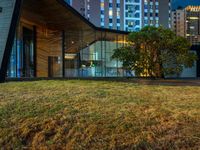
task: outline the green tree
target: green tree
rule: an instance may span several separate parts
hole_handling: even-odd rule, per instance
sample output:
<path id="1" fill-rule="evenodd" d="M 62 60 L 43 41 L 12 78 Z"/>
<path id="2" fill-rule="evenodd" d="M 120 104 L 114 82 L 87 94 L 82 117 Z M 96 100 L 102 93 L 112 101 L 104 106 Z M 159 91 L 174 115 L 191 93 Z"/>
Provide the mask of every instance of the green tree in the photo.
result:
<path id="1" fill-rule="evenodd" d="M 159 28 L 147 26 L 142 29 L 138 32 L 133 32 L 129 34 L 128 39 L 128 44 L 125 46 L 115 50 L 112 58 L 117 59 L 123 62 L 123 67 L 127 70 L 134 70 L 137 77 L 138 76 L 144 76 L 161 78 L 165 75 L 179 75 L 182 71 L 184 66 L 185 68 L 194 66 L 194 62 L 197 58 L 196 54 L 189 51 L 191 46 L 189 42 L 185 38 L 181 37 L 175 35 L 175 33 L 168 29 L 164 29 L 163 27 L 159 27 Z"/>

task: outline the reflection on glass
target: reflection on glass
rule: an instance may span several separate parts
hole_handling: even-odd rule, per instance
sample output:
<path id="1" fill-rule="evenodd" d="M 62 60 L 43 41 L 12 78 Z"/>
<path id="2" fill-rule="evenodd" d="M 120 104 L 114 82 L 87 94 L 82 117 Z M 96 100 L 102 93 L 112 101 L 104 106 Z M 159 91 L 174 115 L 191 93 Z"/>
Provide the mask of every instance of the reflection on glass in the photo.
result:
<path id="1" fill-rule="evenodd" d="M 80 46 L 76 52 L 77 53 L 65 53 L 65 76 L 68 77 L 115 77 L 122 76 L 124 75 L 124 71 L 122 67 L 122 63 L 117 60 L 110 59 L 113 54 L 115 49 L 124 45 L 124 37 L 120 37 L 123 39 L 116 39 L 119 37 L 115 36 L 110 35 L 111 39 L 104 34 L 104 35 L 90 44 L 84 45 L 84 40 L 82 39 L 79 44 L 83 46 L 81 48 Z M 68 49 L 70 50 L 75 47 L 76 43 L 70 43 Z M 107 40 L 104 39 L 109 39 Z"/>
<path id="2" fill-rule="evenodd" d="M 27 28 L 21 25 L 20 24 L 19 30 L 13 45 L 11 58 L 8 70 L 8 77 L 34 77 L 36 71 L 38 77 L 64 77 L 85 77 L 115 77 L 130 76 L 130 73 L 124 70 L 122 66 L 122 62 L 115 60 L 111 59 L 115 49 L 121 47 L 125 45 L 126 35 L 109 32 L 95 31 L 74 31 L 68 31 L 62 32 L 58 30 L 53 31 L 45 28 L 45 29 L 36 28 L 37 36 L 36 63 L 34 58 L 35 52 L 35 42 L 33 28 L 29 27 Z M 64 32 L 65 38 L 62 37 Z"/>
<path id="3" fill-rule="evenodd" d="M 21 34 L 18 34 L 18 31 L 16 34 L 12 48 L 11 55 L 8 68 L 7 75 L 9 77 L 34 77 L 35 68 L 34 67 L 34 46 L 34 35 L 33 30 L 25 27 L 23 27 L 22 30 L 19 30 Z M 21 35 L 22 35 L 22 37 L 18 36 Z"/>
<path id="4" fill-rule="evenodd" d="M 23 27 L 23 77 L 34 77 L 34 70 L 35 72 L 34 65 L 34 45 L 33 43 L 34 39 L 34 35 L 33 30 L 31 30 L 27 28 Z"/>

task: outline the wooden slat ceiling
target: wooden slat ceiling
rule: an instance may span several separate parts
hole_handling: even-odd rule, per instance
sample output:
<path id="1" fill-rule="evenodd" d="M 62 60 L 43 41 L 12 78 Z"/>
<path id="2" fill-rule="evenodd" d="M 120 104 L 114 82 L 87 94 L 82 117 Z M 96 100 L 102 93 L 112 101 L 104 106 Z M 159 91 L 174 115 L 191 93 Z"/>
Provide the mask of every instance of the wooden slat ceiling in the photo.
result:
<path id="1" fill-rule="evenodd" d="M 30 11 L 33 13 L 39 14 L 39 15 L 43 17 L 44 21 L 49 28 L 63 30 L 77 30 L 77 29 L 86 31 L 89 30 L 93 30 L 93 28 L 84 21 L 83 22 L 83 18 L 78 16 L 72 12 L 69 7 L 67 10 L 67 6 L 62 5 L 62 4 L 63 3 L 58 0 L 24 0 L 23 5 L 23 10 Z"/>

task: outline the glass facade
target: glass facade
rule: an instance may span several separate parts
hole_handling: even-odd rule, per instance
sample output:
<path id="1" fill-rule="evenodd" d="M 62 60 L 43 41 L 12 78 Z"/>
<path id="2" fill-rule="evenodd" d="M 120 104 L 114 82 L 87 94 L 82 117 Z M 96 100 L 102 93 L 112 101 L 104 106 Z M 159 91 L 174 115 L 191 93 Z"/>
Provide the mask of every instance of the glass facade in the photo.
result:
<path id="1" fill-rule="evenodd" d="M 95 32 L 89 33 L 89 38 L 83 34 L 82 35 L 75 32 L 66 33 L 67 37 L 68 37 L 67 41 L 68 45 L 65 52 L 65 77 L 114 77 L 123 76 L 123 74 L 122 63 L 116 60 L 112 60 L 111 57 L 113 54 L 115 49 L 123 46 L 125 42 L 125 36 L 121 35 L 103 32 L 98 32 L 93 31 Z M 80 37 L 79 41 L 74 41 L 73 37 L 77 37 L 78 36 Z M 74 52 L 73 51 L 73 47 L 74 49 L 75 47 Z M 73 34 L 78 34 L 76 35 Z"/>
<path id="2" fill-rule="evenodd" d="M 114 60 L 110 57 L 114 54 L 114 49 L 124 46 L 126 39 L 126 35 L 109 32 L 97 31 L 93 30 L 88 32 L 83 30 L 81 31 L 65 31 L 62 37 L 63 31 L 53 31 L 46 29 L 41 30 L 41 29 L 36 27 L 35 31 L 25 27 L 20 23 L 19 28 L 20 34 L 16 32 L 16 37 L 13 45 L 12 52 L 10 59 L 9 67 L 7 73 L 7 77 L 15 78 L 30 77 L 119 77 L 126 76 L 122 67 L 122 63 L 117 60 Z M 34 34 L 37 34 L 37 37 L 34 37 Z M 32 25 L 32 29 L 34 28 Z"/>
<path id="3" fill-rule="evenodd" d="M 126 75 L 123 70 L 121 61 L 111 59 L 115 49 L 121 47 L 125 44 L 128 33 L 111 30 L 108 30 L 94 27 L 88 20 L 83 21 L 77 14 L 71 12 L 55 1 L 52 2 L 56 5 L 53 5 L 47 1 L 45 3 L 46 13 L 39 13 L 37 7 L 32 7 L 34 3 L 36 6 L 40 5 L 43 7 L 42 3 L 35 1 L 24 1 L 20 18 L 16 33 L 15 39 L 13 44 L 12 51 L 7 72 L 7 78 L 22 78 L 45 77 L 120 77 Z M 52 13 L 50 18 L 49 15 L 53 9 L 57 9 L 60 15 L 56 13 Z"/>
<path id="4" fill-rule="evenodd" d="M 8 77 L 34 77 L 35 75 L 35 62 L 36 64 L 34 57 L 35 59 L 35 45 L 34 41 L 35 41 L 34 27 L 24 26 L 19 26 L 18 30 L 17 30 L 13 44 L 11 55 L 9 63 L 8 72 L 7 70 Z"/>
<path id="5" fill-rule="evenodd" d="M 62 77 L 62 59 L 62 31 L 54 30 L 50 30 L 46 28 L 37 27 L 32 24 L 33 23 L 28 23 L 28 24 L 22 21 L 21 21 L 18 26 L 17 30 L 12 49 L 11 55 L 7 72 L 7 77 L 12 78 L 22 78 L 45 77 Z"/>

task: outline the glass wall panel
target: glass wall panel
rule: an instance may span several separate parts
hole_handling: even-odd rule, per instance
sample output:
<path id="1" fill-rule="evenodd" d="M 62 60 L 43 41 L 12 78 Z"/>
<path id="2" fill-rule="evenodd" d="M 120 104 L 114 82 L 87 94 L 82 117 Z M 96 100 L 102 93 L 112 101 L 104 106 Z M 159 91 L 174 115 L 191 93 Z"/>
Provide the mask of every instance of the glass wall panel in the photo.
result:
<path id="1" fill-rule="evenodd" d="M 102 77 L 104 72 L 103 69 L 103 60 L 102 45 L 102 41 L 96 41 L 95 46 L 95 50 L 96 62 L 95 66 L 96 72 L 95 76 L 96 74 L 96 77 Z"/>
<path id="2" fill-rule="evenodd" d="M 19 77 L 17 78 L 24 77 L 62 77 L 62 32 L 60 31 L 56 31 L 50 30 L 44 27 L 39 26 L 35 27 L 33 25 L 24 23 L 25 22 L 20 22 L 20 23 L 17 30 L 16 37 L 13 44 L 12 52 L 8 69 L 7 74 L 8 77 Z M 36 39 L 36 35 L 37 33 L 37 37 Z"/>
<path id="3" fill-rule="evenodd" d="M 124 35 L 119 35 L 115 33 L 105 32 L 94 32 L 96 31 L 91 32 L 87 31 L 79 32 L 72 31 L 66 33 L 67 37 L 66 42 L 67 47 L 65 53 L 65 76 L 68 77 L 114 77 L 123 76 L 124 72 L 122 67 L 122 63 L 117 60 L 110 59 L 114 52 L 114 49 L 124 46 Z"/>
<path id="4" fill-rule="evenodd" d="M 111 58 L 113 54 L 115 49 L 118 48 L 118 36 L 117 34 L 109 33 L 110 32 L 106 33 L 106 37 L 104 42 L 105 44 L 105 77 L 117 77 L 118 75 L 118 61 Z"/>
<path id="5" fill-rule="evenodd" d="M 16 35 L 13 43 L 12 50 L 9 63 L 7 74 L 7 77 L 34 77 L 35 72 L 35 68 L 34 67 L 36 62 L 34 60 L 35 51 L 34 53 L 35 46 L 34 41 L 35 40 L 33 26 L 25 26 L 20 24 L 17 29 Z"/>
<path id="6" fill-rule="evenodd" d="M 36 71 L 38 77 L 63 77 L 63 68 L 65 77 L 115 77 L 130 76 L 128 72 L 123 70 L 122 63 L 117 60 L 111 58 L 114 52 L 114 49 L 124 46 L 126 40 L 126 36 L 110 32 L 103 32 L 91 30 L 89 31 L 72 31 L 74 30 L 64 32 L 64 38 L 62 32 L 62 31 L 55 30 L 51 30 L 47 28 L 38 26 L 35 28 L 37 36 L 36 43 L 34 46 L 34 33 L 33 26 L 21 23 L 14 42 L 8 70 L 8 77 L 34 77 L 34 72 Z M 35 53 L 34 49 L 36 49 L 36 63 L 34 57 Z M 62 51 L 62 46 L 64 49 L 64 54 Z M 65 40 L 63 44 L 63 39 Z"/>
<path id="7" fill-rule="evenodd" d="M 82 32 L 84 33 L 82 39 L 82 48 L 80 50 L 81 65 L 80 68 L 80 76 L 83 77 L 94 77 L 98 76 L 100 70 L 98 68 L 101 63 L 99 60 L 101 61 L 101 59 L 98 60 L 99 55 L 97 51 L 96 50 L 96 46 L 97 48 L 98 44 L 96 40 L 96 32 L 94 31 L 92 32 Z"/>
<path id="8" fill-rule="evenodd" d="M 117 60 L 112 60 L 111 58 L 113 54 L 114 51 L 113 50 L 117 48 L 117 43 L 118 42 L 114 41 L 116 39 L 113 39 L 113 41 L 106 41 L 106 52 L 105 54 L 106 58 L 105 62 L 106 60 L 106 66 L 105 64 L 106 70 L 106 77 L 114 77 L 118 76 L 117 72 L 118 64 Z"/>
<path id="9" fill-rule="evenodd" d="M 34 77 L 35 68 L 33 67 L 35 67 L 34 56 L 35 55 L 34 48 L 35 47 L 34 42 L 34 33 L 33 29 L 34 28 L 30 29 L 26 27 L 24 27 L 22 28 L 23 44 L 23 70 L 22 74 L 23 72 L 23 77 Z"/>
<path id="10" fill-rule="evenodd" d="M 65 73 L 65 77 L 79 77 L 81 73 L 80 66 L 81 66 L 80 61 L 81 61 L 80 50 L 83 45 L 82 32 L 78 31 L 65 31 L 65 61 L 64 59 L 65 65 L 65 69 L 64 67 Z"/>
<path id="11" fill-rule="evenodd" d="M 118 35 L 118 42 L 117 47 L 119 48 L 125 46 L 125 41 L 126 43 L 125 36 L 126 35 Z M 123 63 L 119 61 L 118 62 L 118 76 L 121 77 L 125 76 L 123 67 Z"/>
<path id="12" fill-rule="evenodd" d="M 11 54 L 10 58 L 9 65 L 7 73 L 8 78 L 9 77 L 17 77 L 17 40 L 16 35 L 14 41 Z"/>
<path id="13" fill-rule="evenodd" d="M 95 43 L 83 49 L 80 54 L 81 54 L 81 76 L 84 77 L 95 77 L 96 73 L 96 58 L 95 47 Z"/>

